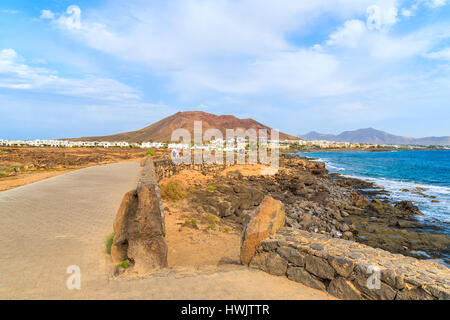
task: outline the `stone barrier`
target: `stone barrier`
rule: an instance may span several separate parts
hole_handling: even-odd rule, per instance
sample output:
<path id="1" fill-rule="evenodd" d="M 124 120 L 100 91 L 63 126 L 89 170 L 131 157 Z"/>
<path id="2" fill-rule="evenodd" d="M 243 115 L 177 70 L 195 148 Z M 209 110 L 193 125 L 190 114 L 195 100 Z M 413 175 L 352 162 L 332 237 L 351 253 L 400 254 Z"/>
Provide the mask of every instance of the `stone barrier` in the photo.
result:
<path id="1" fill-rule="evenodd" d="M 362 300 L 373 300 L 377 299 L 388 300 L 450 300 L 450 269 L 440 264 L 392 253 L 347 240 L 333 238 L 292 228 L 281 228 L 276 234 L 262 241 L 250 263 L 250 267 L 259 269 L 274 275 L 282 276 L 310 287 L 325 291 L 341 299 Z"/>
<path id="2" fill-rule="evenodd" d="M 165 218 L 158 183 L 156 176 L 154 164 L 151 158 L 147 158 L 141 162 L 142 169 L 136 190 L 132 190 L 125 195 L 114 222 L 114 230 L 115 234 L 111 250 L 111 255 L 113 262 L 117 263 L 128 259 L 134 263 L 133 270 L 142 273 L 155 269 L 167 267 L 167 246 L 165 240 Z"/>
<path id="3" fill-rule="evenodd" d="M 205 174 L 217 173 L 224 170 L 228 167 L 235 164 L 218 164 L 214 163 L 210 164 L 205 163 L 199 164 L 189 163 L 191 164 L 176 164 L 169 158 L 161 158 L 153 159 L 155 170 L 156 176 L 158 181 L 176 174 L 183 170 L 195 170 Z"/>
<path id="4" fill-rule="evenodd" d="M 269 196 L 265 196 L 261 203 L 247 224 L 243 232 L 240 251 L 240 259 L 242 264 L 247 265 L 250 263 L 251 259 L 255 254 L 257 248 L 261 241 L 276 233 L 279 229 L 285 225 L 285 215 L 283 203 Z"/>

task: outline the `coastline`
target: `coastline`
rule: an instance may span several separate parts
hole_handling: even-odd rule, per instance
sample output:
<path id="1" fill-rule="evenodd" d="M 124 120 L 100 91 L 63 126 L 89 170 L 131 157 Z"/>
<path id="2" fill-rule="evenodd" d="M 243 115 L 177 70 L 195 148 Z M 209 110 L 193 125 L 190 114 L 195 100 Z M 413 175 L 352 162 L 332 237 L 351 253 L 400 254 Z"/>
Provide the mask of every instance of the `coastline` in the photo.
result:
<path id="1" fill-rule="evenodd" d="M 397 238 L 401 244 L 405 249 L 411 247 L 411 241 L 418 241 L 416 231 L 424 240 L 428 236 L 431 238 L 435 237 L 441 244 L 437 245 L 435 249 L 428 245 L 422 247 L 426 250 L 417 250 L 411 249 L 411 256 L 418 257 L 424 259 L 440 259 L 439 262 L 449 266 L 450 264 L 450 252 L 449 248 L 450 238 L 448 234 L 448 222 L 436 220 L 434 214 L 430 216 L 429 211 L 424 215 L 412 215 L 405 221 L 399 223 L 394 221 L 395 217 L 386 218 L 386 214 L 392 214 L 389 209 L 384 211 L 383 206 L 391 205 L 395 207 L 398 203 L 408 203 L 411 207 L 420 211 L 416 204 L 423 204 L 424 198 L 428 201 L 439 203 L 440 201 L 439 197 L 424 194 L 423 191 L 433 188 L 442 188 L 419 182 L 397 182 L 401 185 L 407 184 L 414 185 L 415 189 L 401 189 L 402 193 L 409 192 L 422 200 L 401 195 L 397 192 L 391 190 L 387 190 L 386 181 L 370 177 L 353 176 L 336 172 L 328 174 L 338 183 L 346 183 L 354 186 L 358 194 L 364 197 L 371 203 L 378 202 L 382 204 L 379 210 L 373 210 L 377 213 L 365 220 L 370 222 L 372 226 L 377 225 L 371 219 L 380 221 L 387 226 L 396 226 L 400 235 L 396 235 L 395 232 L 387 232 L 385 238 Z M 363 238 L 355 239 L 356 241 L 368 244 L 369 242 L 387 245 L 387 243 L 392 241 L 383 241 L 369 232 L 368 235 L 363 235 Z M 319 158 L 305 156 L 305 159 L 315 161 Z M 402 254 L 408 255 L 407 250 L 400 250 Z M 378 234 L 381 230 L 371 230 Z M 359 223 L 365 224 L 363 218 Z M 385 227 L 380 229 L 388 231 Z M 384 186 L 379 182 L 385 182 Z M 295 154 L 299 157 L 303 156 Z"/>
<path id="2" fill-rule="evenodd" d="M 422 213 L 410 202 L 391 203 L 382 199 L 383 190 L 374 190 L 374 183 L 352 178 L 340 177 L 328 172 L 324 163 L 309 160 L 293 154 L 281 153 L 280 158 L 280 167 L 278 173 L 271 175 L 263 175 L 259 173 L 243 174 L 243 168 L 228 168 L 225 175 L 215 174 L 205 170 L 205 175 L 209 180 L 207 189 L 200 185 L 184 190 L 189 202 L 187 211 L 212 213 L 232 225 L 235 230 L 242 230 L 251 215 L 248 209 L 257 204 L 266 195 L 283 202 L 286 216 L 286 226 L 332 238 L 338 238 L 357 242 L 394 253 L 421 259 L 440 259 L 441 264 L 449 264 L 450 237 L 432 230 L 425 232 L 425 226 L 416 218 Z M 185 180 L 174 175 L 173 179 L 180 179 L 180 183 Z"/>

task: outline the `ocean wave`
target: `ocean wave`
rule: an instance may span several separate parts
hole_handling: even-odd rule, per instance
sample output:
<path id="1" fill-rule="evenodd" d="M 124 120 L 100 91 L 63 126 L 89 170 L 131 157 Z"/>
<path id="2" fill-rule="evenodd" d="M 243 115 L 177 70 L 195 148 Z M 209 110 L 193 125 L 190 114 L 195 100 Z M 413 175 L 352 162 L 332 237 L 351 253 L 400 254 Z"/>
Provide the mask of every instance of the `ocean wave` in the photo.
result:
<path id="1" fill-rule="evenodd" d="M 375 183 L 375 185 L 384 189 L 389 192 L 389 198 L 393 201 L 409 200 L 415 203 L 425 215 L 417 218 L 423 222 L 437 219 L 442 222 L 450 222 L 450 187 L 432 185 L 424 183 L 403 180 L 399 180 L 382 177 L 363 176 L 363 175 L 349 173 L 350 170 L 342 167 L 338 164 L 333 162 L 328 159 L 320 158 L 316 158 L 313 160 L 325 163 L 327 169 L 331 172 L 338 172 L 343 176 L 371 182 Z M 426 190 L 419 190 L 424 194 L 425 194 L 431 197 L 424 197 L 423 195 L 415 193 L 417 187 L 423 188 Z M 431 202 L 434 200 L 438 200 L 440 202 Z M 346 173 L 342 173 L 342 171 L 347 171 Z"/>
<path id="2" fill-rule="evenodd" d="M 425 215 L 416 217 L 420 220 L 428 222 L 433 219 L 437 219 L 442 222 L 450 222 L 450 187 L 435 186 L 426 184 L 420 184 L 420 187 L 427 190 L 420 191 L 428 196 L 432 196 L 436 198 L 426 197 L 422 195 L 414 192 L 418 185 L 418 183 L 384 178 L 376 178 L 358 175 L 344 174 L 343 176 L 371 182 L 389 192 L 389 197 L 394 201 L 408 200 L 414 202 Z M 438 200 L 440 202 L 431 202 L 434 200 Z"/>

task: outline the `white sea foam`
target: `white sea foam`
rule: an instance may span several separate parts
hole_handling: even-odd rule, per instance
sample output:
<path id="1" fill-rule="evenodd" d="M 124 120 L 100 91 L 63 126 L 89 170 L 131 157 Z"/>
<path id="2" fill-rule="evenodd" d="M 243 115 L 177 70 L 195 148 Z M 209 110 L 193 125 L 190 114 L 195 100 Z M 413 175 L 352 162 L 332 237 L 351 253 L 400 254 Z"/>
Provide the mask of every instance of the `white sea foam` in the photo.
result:
<path id="1" fill-rule="evenodd" d="M 377 178 L 364 176 L 353 174 L 342 174 L 343 176 L 373 182 L 378 186 L 383 188 L 388 191 L 391 199 L 395 201 L 406 200 L 412 201 L 426 214 L 423 216 L 417 216 L 419 220 L 430 222 L 432 220 L 437 219 L 442 222 L 450 222 L 450 187 L 432 185 L 416 182 L 406 181 L 384 178 L 383 177 Z M 343 171 L 346 170 L 328 159 L 316 158 L 316 161 L 324 162 L 327 169 L 333 172 Z M 418 187 L 427 189 L 421 192 L 427 195 L 436 197 L 435 199 L 412 192 Z M 437 200 L 440 202 L 432 202 L 432 200 Z"/>

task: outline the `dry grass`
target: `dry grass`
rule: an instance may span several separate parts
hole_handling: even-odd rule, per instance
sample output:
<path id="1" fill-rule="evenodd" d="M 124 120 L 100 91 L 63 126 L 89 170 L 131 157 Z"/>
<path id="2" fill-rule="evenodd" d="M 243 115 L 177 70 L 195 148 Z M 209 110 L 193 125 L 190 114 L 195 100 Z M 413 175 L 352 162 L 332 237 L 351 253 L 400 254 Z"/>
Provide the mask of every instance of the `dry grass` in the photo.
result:
<path id="1" fill-rule="evenodd" d="M 185 191 L 181 184 L 181 182 L 177 180 L 173 180 L 162 186 L 161 191 L 161 193 L 162 197 L 167 199 L 174 200 L 178 200 L 182 199 L 186 197 Z"/>

